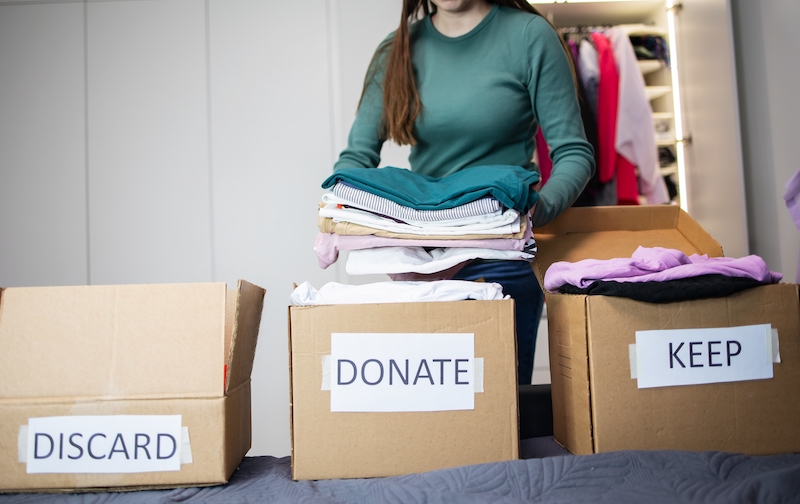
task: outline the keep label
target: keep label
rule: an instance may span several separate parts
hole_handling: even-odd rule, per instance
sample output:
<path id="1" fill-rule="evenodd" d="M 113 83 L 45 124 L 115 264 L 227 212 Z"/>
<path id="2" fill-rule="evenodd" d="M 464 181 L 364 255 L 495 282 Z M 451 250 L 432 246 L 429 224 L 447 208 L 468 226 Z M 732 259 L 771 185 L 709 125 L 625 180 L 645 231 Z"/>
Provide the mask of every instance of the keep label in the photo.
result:
<path id="1" fill-rule="evenodd" d="M 740 381 L 773 378 L 772 328 L 769 324 L 724 328 L 713 328 L 637 331 L 635 350 L 635 374 L 639 388 L 645 388 Z"/>

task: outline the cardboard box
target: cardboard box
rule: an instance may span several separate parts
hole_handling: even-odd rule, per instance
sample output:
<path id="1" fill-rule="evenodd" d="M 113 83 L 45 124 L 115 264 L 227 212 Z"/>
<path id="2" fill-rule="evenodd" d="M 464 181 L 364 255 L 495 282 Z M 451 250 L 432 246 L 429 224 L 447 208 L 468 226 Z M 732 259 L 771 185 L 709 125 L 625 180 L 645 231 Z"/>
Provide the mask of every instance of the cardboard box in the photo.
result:
<path id="1" fill-rule="evenodd" d="M 796 397 L 800 384 L 800 315 L 797 284 L 774 284 L 745 291 L 730 297 L 658 304 L 646 303 L 625 298 L 546 293 L 547 302 L 555 439 L 573 453 L 582 454 L 632 449 L 714 450 L 752 454 L 770 454 L 800 451 L 800 402 Z M 727 328 L 769 323 L 778 333 L 781 362 L 773 364 L 774 378 L 768 379 L 638 389 L 637 380 L 632 378 L 629 345 L 636 342 L 636 331 L 672 329 Z M 548 226 L 535 230 L 539 250 L 537 275 L 541 279 L 548 266 L 557 260 L 576 261 L 587 258 L 606 259 L 630 256 L 638 246 L 675 248 L 687 254 L 698 253 L 721 257 L 722 249 L 688 214 L 673 206 L 650 207 L 603 207 L 570 209 Z"/>
<path id="2" fill-rule="evenodd" d="M 13 288 L 0 289 L 0 492 L 37 491 L 114 490 L 224 484 L 246 454 L 251 444 L 250 379 L 265 290 L 240 280 L 237 289 L 228 291 L 224 283 Z"/>
<path id="3" fill-rule="evenodd" d="M 498 301 L 472 301 L 289 307 L 291 386 L 292 466 L 293 479 L 355 478 L 399 475 L 471 464 L 517 459 L 519 454 L 514 303 L 511 299 Z M 385 385 L 390 379 L 401 388 L 380 390 L 403 393 L 416 384 L 423 361 L 406 364 L 398 357 L 395 368 L 373 345 L 372 338 L 360 346 L 376 352 L 373 361 L 350 365 L 333 355 L 331 362 L 343 361 L 342 374 L 336 375 L 337 365 L 328 368 L 331 386 L 324 386 L 325 358 L 338 348 L 331 340 L 335 334 L 354 334 L 358 337 L 391 339 L 400 333 L 400 348 L 410 349 L 417 337 L 429 342 L 431 348 L 447 334 L 474 335 L 474 358 L 482 359 L 483 379 L 477 365 L 467 397 L 474 399 L 473 408 L 442 411 L 335 411 L 336 380 L 346 383 L 358 371 L 358 380 Z M 421 394 L 435 393 L 439 386 L 453 386 L 460 375 L 455 360 L 444 362 L 448 354 L 444 350 L 436 363 L 428 359 L 431 378 L 422 377 L 419 385 L 432 385 Z M 388 409 L 423 408 L 424 396 L 388 400 Z M 408 385 L 402 382 L 401 369 L 405 372 Z"/>

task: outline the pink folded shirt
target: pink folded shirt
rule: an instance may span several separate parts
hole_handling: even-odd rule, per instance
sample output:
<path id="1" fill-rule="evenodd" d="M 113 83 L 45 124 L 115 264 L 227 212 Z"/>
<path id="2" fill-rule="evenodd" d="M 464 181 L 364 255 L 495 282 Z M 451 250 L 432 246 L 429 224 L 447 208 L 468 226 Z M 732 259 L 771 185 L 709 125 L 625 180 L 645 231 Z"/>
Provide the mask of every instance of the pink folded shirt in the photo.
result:
<path id="1" fill-rule="evenodd" d="M 575 262 L 555 262 L 547 270 L 544 280 L 545 290 L 555 293 L 563 284 L 570 284 L 583 289 L 595 281 L 643 282 L 675 280 L 709 274 L 719 274 L 735 277 L 745 277 L 768 283 L 776 283 L 781 280 L 782 274 L 769 271 L 761 256 L 751 255 L 740 258 L 716 257 L 695 254 L 688 256 L 677 250 L 658 247 L 649 248 L 639 247 L 630 258 L 618 258 L 607 260 L 588 259 Z"/>
<path id="2" fill-rule="evenodd" d="M 520 251 L 524 250 L 526 242 L 532 237 L 532 227 L 529 219 L 522 239 L 507 239 L 503 238 L 464 240 L 441 240 L 419 239 L 391 238 L 372 235 L 359 236 L 353 235 L 342 235 L 327 233 L 319 233 L 315 241 L 315 251 L 318 258 L 319 266 L 324 269 L 336 262 L 340 250 L 361 250 L 371 248 L 398 246 L 448 247 L 473 248 L 483 248 L 497 250 L 511 250 Z"/>

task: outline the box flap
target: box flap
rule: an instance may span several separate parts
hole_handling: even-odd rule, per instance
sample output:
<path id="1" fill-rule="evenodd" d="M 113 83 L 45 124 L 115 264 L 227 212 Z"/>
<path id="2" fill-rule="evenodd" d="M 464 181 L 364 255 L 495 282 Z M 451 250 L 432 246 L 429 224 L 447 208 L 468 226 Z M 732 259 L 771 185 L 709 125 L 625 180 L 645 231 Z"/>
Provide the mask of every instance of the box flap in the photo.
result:
<path id="1" fill-rule="evenodd" d="M 0 305 L 0 395 L 0 400 L 60 398 L 107 398 L 221 396 L 224 391 L 220 385 L 223 362 L 225 283 L 9 288 L 4 290 Z"/>
<path id="2" fill-rule="evenodd" d="M 548 225 L 533 230 L 538 248 L 535 269 L 540 282 L 549 265 L 557 261 L 573 262 L 589 258 L 602 260 L 623 257 L 630 257 L 638 247 L 662 247 L 680 250 L 688 255 L 698 253 L 714 257 L 723 256 L 722 247 L 695 221 L 678 206 L 659 206 L 572 207 Z"/>
<path id="3" fill-rule="evenodd" d="M 233 389 L 250 378 L 252 370 L 263 305 L 265 290 L 243 280 L 239 280 L 236 293 L 235 311 L 232 321 L 231 335 L 227 367 L 226 392 Z"/>

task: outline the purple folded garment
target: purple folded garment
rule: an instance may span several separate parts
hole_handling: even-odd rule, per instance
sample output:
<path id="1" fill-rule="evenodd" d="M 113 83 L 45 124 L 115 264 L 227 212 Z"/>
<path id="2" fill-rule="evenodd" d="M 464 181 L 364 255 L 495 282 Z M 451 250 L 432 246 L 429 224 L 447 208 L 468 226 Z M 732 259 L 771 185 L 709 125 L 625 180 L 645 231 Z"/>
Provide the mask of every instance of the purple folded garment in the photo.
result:
<path id="1" fill-rule="evenodd" d="M 585 290 L 593 281 L 644 282 L 675 280 L 709 274 L 720 274 L 729 276 L 750 278 L 767 283 L 777 283 L 782 279 L 782 274 L 769 271 L 763 259 L 755 254 L 740 258 L 718 257 L 709 257 L 701 255 L 686 256 L 682 251 L 657 247 L 649 248 L 639 247 L 630 258 L 618 258 L 607 260 L 588 259 L 572 263 L 563 261 L 554 263 L 549 267 L 545 275 L 544 284 L 547 291 L 556 292 L 562 285 L 569 284 Z"/>

